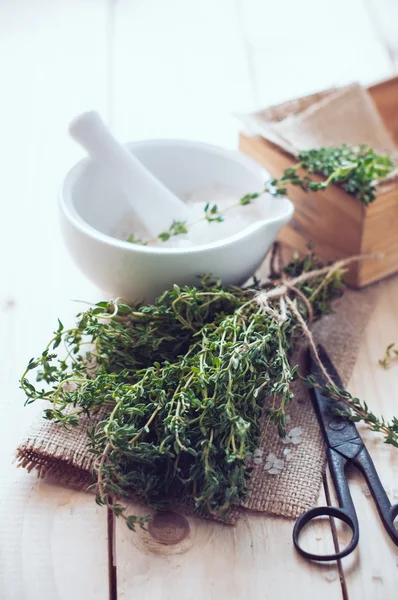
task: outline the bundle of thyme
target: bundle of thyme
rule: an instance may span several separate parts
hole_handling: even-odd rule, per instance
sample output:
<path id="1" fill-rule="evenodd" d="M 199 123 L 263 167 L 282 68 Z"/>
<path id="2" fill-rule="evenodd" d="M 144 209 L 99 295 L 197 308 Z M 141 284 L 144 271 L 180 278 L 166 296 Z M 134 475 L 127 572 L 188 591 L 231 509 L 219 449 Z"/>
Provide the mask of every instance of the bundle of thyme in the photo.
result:
<path id="1" fill-rule="evenodd" d="M 94 414 L 100 409 L 106 410 L 106 417 L 89 430 L 89 449 L 97 455 L 95 491 L 98 503 L 107 505 L 133 529 L 147 519 L 126 514 L 123 504 L 112 502 L 112 498 L 136 498 L 149 505 L 162 509 L 175 500 L 193 505 L 199 513 L 224 517 L 232 505 L 241 502 L 246 493 L 250 471 L 246 459 L 260 444 L 260 420 L 267 399 L 268 422 L 276 424 L 281 435 L 285 435 L 286 407 L 292 396 L 290 385 L 296 374 L 296 367 L 290 364 L 289 357 L 297 345 L 309 319 L 318 317 L 330 310 L 331 300 L 342 293 L 342 266 L 321 267 L 313 255 L 302 260 L 297 259 L 260 288 L 258 281 L 252 288 L 221 287 L 219 280 L 204 276 L 201 288 L 176 286 L 162 294 L 153 305 L 133 307 L 118 301 L 101 302 L 79 315 L 76 327 L 66 330 L 60 321 L 55 334 L 39 358 L 30 361 L 21 380 L 28 404 L 37 400 L 46 400 L 45 417 L 68 427 L 78 423 L 81 415 Z M 34 370 L 38 384 L 30 382 L 29 375 Z M 62 341 L 66 348 L 66 357 L 60 350 Z"/>

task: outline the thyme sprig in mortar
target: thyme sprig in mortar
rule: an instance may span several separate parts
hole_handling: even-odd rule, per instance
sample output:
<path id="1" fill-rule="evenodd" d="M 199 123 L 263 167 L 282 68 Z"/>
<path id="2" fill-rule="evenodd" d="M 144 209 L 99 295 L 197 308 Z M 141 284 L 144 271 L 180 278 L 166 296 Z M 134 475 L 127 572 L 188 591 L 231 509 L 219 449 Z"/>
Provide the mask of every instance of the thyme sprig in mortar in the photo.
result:
<path id="1" fill-rule="evenodd" d="M 365 205 L 368 205 L 376 199 L 376 183 L 386 177 L 394 170 L 395 166 L 391 158 L 387 155 L 378 154 L 371 148 L 364 145 L 353 147 L 344 144 L 339 147 L 331 147 L 299 152 L 297 156 L 298 162 L 294 165 L 285 169 L 282 177 L 272 179 L 265 183 L 264 193 L 274 196 L 283 196 L 287 194 L 289 185 L 298 186 L 306 192 L 311 191 L 315 192 L 324 190 L 333 183 L 340 185 L 348 194 L 352 195 Z M 262 195 L 256 193 L 244 195 L 239 201 L 223 210 L 216 204 L 207 203 L 204 207 L 204 212 L 202 217 L 192 222 L 174 220 L 168 229 L 154 238 L 147 241 L 140 240 L 133 234 L 128 235 L 127 242 L 149 245 L 168 241 L 175 236 L 188 234 L 191 228 L 202 223 L 220 223 L 224 221 L 226 213 L 251 204 Z M 313 175 L 320 175 L 327 178 L 321 181 L 314 179 Z"/>
<path id="2" fill-rule="evenodd" d="M 153 305 L 130 306 L 120 301 L 101 302 L 79 315 L 76 327 L 66 330 L 60 321 L 57 331 L 39 358 L 30 361 L 21 380 L 27 404 L 41 399 L 50 404 L 44 410 L 45 418 L 68 427 L 78 424 L 81 416 L 103 410 L 104 417 L 88 431 L 89 448 L 97 456 L 94 488 L 98 503 L 106 505 L 132 529 L 147 519 L 126 514 L 126 508 L 112 499 L 134 497 L 151 507 L 164 508 L 176 501 L 192 505 L 199 513 L 225 518 L 230 508 L 241 501 L 247 492 L 250 473 L 247 459 L 259 445 L 267 430 L 261 431 L 260 418 L 266 410 L 268 428 L 276 425 L 281 436 L 285 435 L 286 407 L 292 399 L 291 384 L 298 370 L 289 359 L 304 334 L 309 337 L 308 322 L 330 311 L 332 300 L 342 293 L 342 276 L 346 261 L 323 267 L 312 254 L 302 260 L 296 259 L 280 272 L 272 271 L 272 278 L 260 286 L 258 281 L 250 288 L 222 287 L 218 281 L 208 276 L 203 278 L 201 288 L 175 286 L 163 293 Z M 353 416 L 367 422 L 369 414 L 346 398 Z M 62 341 L 67 348 L 66 358 L 59 350 Z M 28 379 L 32 370 L 36 375 L 37 385 Z"/>

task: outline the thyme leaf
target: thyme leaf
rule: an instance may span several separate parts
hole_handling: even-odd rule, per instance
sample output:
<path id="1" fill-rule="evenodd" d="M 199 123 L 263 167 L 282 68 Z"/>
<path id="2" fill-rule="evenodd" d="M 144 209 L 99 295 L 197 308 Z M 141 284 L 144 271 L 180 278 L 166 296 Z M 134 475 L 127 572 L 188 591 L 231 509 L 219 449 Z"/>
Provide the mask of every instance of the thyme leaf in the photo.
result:
<path id="1" fill-rule="evenodd" d="M 386 348 L 385 353 L 383 358 L 378 361 L 381 366 L 386 369 L 387 369 L 391 366 L 391 362 L 394 358 L 398 360 L 398 348 L 396 348 L 396 344 L 394 342 L 389 344 Z"/>
<path id="2" fill-rule="evenodd" d="M 383 416 L 378 417 L 370 410 L 368 404 L 364 401 L 352 396 L 348 391 L 339 388 L 334 385 L 327 384 L 322 389 L 322 393 L 333 402 L 343 402 L 347 409 L 343 411 L 334 408 L 336 415 L 349 417 L 349 419 L 355 422 L 364 422 L 371 431 L 382 433 L 384 436 L 384 442 L 398 448 L 398 420 L 395 416 L 388 422 Z M 316 382 L 312 376 L 307 376 L 307 385 L 310 387 L 316 387 Z"/>

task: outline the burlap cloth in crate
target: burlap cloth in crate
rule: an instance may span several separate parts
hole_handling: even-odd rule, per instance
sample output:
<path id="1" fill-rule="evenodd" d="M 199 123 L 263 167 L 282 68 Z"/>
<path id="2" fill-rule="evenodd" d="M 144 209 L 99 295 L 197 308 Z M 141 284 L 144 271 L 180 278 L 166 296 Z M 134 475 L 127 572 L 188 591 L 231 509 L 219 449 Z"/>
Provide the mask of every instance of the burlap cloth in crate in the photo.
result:
<path id="1" fill-rule="evenodd" d="M 280 474 L 270 474 L 264 470 L 264 461 L 254 466 L 249 493 L 243 505 L 247 509 L 291 517 L 295 517 L 316 504 L 322 482 L 326 459 L 323 441 L 311 402 L 310 393 L 298 380 L 295 384 L 295 397 L 289 407 L 290 421 L 287 431 L 300 426 L 302 430 L 302 443 L 284 445 L 273 425 L 268 429 L 262 446 L 264 457 L 273 452 L 279 459 L 284 457 L 283 451 L 287 448 L 291 449 L 291 459 L 287 461 Z M 19 465 L 29 470 L 36 469 L 41 477 L 48 475 L 60 484 L 84 490 L 92 481 L 91 473 L 94 457 L 87 449 L 86 431 L 89 419 L 82 420 L 80 425 L 67 430 L 56 424 L 40 419 L 33 425 L 26 438 L 17 449 L 17 460 Z M 347 291 L 343 297 L 336 302 L 335 312 L 315 324 L 313 330 L 316 341 L 325 346 L 340 373 L 344 383 L 348 382 L 356 360 L 361 337 L 375 302 L 377 286 L 362 292 Z M 232 510 L 231 521 L 236 518 L 237 512 Z M 96 418 L 103 418 L 103 413 Z"/>
<path id="2" fill-rule="evenodd" d="M 333 88 L 314 94 L 292 100 L 251 113 L 237 115 L 250 133 L 263 137 L 294 157 L 301 151 L 327 147 L 339 146 L 343 143 L 352 146 L 365 144 L 380 152 L 387 152 L 398 166 L 398 152 L 391 134 L 388 130 L 368 90 L 359 84 L 355 83 L 341 88 Z M 384 179 L 378 182 L 376 187 L 380 190 L 398 180 L 398 167 Z"/>

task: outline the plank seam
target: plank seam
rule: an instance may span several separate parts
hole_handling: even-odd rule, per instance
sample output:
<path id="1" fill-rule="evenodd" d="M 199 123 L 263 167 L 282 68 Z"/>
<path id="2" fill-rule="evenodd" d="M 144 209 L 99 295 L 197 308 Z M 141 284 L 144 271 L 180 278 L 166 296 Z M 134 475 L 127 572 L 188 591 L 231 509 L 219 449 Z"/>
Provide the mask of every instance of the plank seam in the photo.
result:
<path id="1" fill-rule="evenodd" d="M 107 54 L 106 59 L 107 60 L 106 69 L 107 84 L 106 97 L 107 123 L 111 130 L 112 129 L 114 118 L 114 96 L 115 88 L 114 84 L 115 58 L 115 51 L 114 53 L 115 45 L 115 17 L 117 0 L 107 0 L 106 35 Z"/>
<path id="2" fill-rule="evenodd" d="M 347 587 L 344 574 L 344 571 L 341 560 L 337 560 L 337 565 L 341 587 L 343 600 L 349 600 Z M 334 546 L 336 553 L 339 552 L 339 544 L 336 527 L 333 518 L 329 517 L 333 540 Z M 328 506 L 332 506 L 331 497 L 327 480 L 326 473 L 323 477 L 323 484 L 326 500 Z"/>
<path id="3" fill-rule="evenodd" d="M 239 27 L 239 34 L 244 51 L 246 67 L 247 69 L 251 86 L 251 92 L 252 100 L 256 109 L 259 109 L 259 97 L 257 81 L 254 65 L 253 52 L 253 48 L 248 36 L 248 34 L 245 26 L 244 9 L 243 0 L 235 0 L 235 9 Z"/>
<path id="4" fill-rule="evenodd" d="M 107 529 L 108 551 L 108 562 L 109 584 L 109 600 L 117 600 L 117 572 L 115 552 L 115 530 L 114 515 L 112 510 L 108 506 L 107 515 Z"/>

